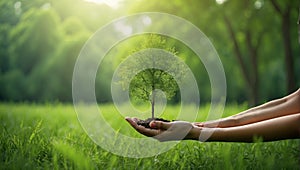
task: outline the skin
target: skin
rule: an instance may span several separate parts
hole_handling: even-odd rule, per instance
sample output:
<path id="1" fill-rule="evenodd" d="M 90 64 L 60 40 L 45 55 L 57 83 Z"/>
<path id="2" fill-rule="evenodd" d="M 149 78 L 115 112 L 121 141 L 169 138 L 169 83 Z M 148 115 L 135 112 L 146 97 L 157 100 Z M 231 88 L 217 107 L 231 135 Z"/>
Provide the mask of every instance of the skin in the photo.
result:
<path id="1" fill-rule="evenodd" d="M 137 125 L 138 118 L 126 118 L 130 125 L 137 131 L 145 136 L 152 137 L 160 141 L 180 140 L 184 139 L 206 141 L 242 142 L 253 142 L 254 137 L 261 137 L 265 141 L 271 141 L 300 138 L 300 88 L 297 91 L 283 98 L 271 101 L 262 105 L 250 109 L 235 115 L 222 119 L 207 122 L 193 123 L 182 121 L 169 122 L 153 121 L 149 124 L 152 129 Z"/>
<path id="2" fill-rule="evenodd" d="M 285 97 L 271 101 L 259 106 L 252 108 L 240 113 L 226 118 L 213 121 L 206 122 L 200 123 L 194 123 L 198 126 L 205 127 L 232 127 L 244 125 L 258 122 L 266 120 L 284 116 L 300 113 L 300 89 L 297 90 L 297 91 Z"/>

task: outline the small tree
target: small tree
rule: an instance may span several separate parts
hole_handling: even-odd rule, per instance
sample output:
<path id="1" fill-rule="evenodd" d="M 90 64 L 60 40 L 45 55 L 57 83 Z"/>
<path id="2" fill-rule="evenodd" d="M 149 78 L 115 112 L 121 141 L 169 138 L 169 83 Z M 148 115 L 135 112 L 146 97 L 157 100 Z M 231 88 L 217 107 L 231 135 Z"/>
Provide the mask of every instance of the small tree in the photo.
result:
<path id="1" fill-rule="evenodd" d="M 155 104 L 156 102 L 155 100 L 158 96 L 160 94 L 155 91 L 158 89 L 164 92 L 165 92 L 166 98 L 169 100 L 175 95 L 178 90 L 178 86 L 176 82 L 172 76 L 165 71 L 157 69 L 151 68 L 152 69 L 147 69 L 140 72 L 134 77 L 130 83 L 129 90 L 130 96 L 136 99 L 144 101 L 150 101 L 151 105 L 151 112 L 152 118 L 154 118 Z"/>
<path id="2" fill-rule="evenodd" d="M 135 54 L 134 59 L 130 63 L 125 66 L 120 68 L 121 70 L 119 76 L 121 79 L 120 83 L 124 85 L 129 83 L 129 89 L 123 88 L 125 90 L 129 90 L 130 97 L 138 100 L 145 101 L 149 101 L 151 105 L 151 110 L 152 118 L 154 118 L 156 99 L 161 93 L 157 93 L 157 90 L 160 90 L 164 92 L 166 99 L 170 100 L 177 92 L 179 87 L 178 87 L 177 83 L 182 77 L 186 71 L 183 63 L 181 62 L 175 61 L 169 58 L 165 58 L 168 54 L 173 56 L 177 53 L 174 47 L 168 47 L 168 44 L 166 43 L 166 39 L 158 35 L 154 35 L 150 34 L 143 42 L 138 48 L 133 51 Z M 144 49 L 151 49 L 146 52 L 143 52 Z M 136 74 L 133 78 L 127 75 L 131 75 Z"/>

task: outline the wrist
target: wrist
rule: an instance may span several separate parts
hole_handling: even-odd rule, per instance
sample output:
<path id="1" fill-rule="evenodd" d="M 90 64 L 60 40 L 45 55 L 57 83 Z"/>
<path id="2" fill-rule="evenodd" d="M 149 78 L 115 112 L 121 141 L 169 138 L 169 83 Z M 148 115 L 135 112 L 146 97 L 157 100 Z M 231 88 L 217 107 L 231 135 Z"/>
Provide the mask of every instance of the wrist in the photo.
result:
<path id="1" fill-rule="evenodd" d="M 227 133 L 225 133 L 226 129 L 224 128 L 211 128 L 209 133 L 209 138 L 207 139 L 208 143 L 210 141 L 221 141 L 223 140 L 225 136 L 223 136 Z"/>
<path id="2" fill-rule="evenodd" d="M 220 141 L 222 139 L 222 135 L 224 135 L 223 130 L 224 132 L 224 128 L 202 128 L 200 133 L 197 138 L 200 142 L 205 142 Z"/>
<path id="3" fill-rule="evenodd" d="M 199 140 L 199 136 L 201 132 L 201 129 L 203 128 L 199 127 L 193 127 L 188 134 L 185 139 L 194 140 Z"/>

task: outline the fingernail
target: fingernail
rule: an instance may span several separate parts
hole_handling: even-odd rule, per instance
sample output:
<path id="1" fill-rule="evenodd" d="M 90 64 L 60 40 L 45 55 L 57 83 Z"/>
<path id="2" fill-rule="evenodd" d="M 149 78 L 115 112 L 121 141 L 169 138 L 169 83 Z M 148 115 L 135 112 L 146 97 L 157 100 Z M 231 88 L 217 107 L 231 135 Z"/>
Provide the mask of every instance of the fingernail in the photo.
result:
<path id="1" fill-rule="evenodd" d="M 156 126 L 156 124 L 153 120 L 151 123 L 150 121 L 150 126 L 151 128 L 155 128 Z"/>

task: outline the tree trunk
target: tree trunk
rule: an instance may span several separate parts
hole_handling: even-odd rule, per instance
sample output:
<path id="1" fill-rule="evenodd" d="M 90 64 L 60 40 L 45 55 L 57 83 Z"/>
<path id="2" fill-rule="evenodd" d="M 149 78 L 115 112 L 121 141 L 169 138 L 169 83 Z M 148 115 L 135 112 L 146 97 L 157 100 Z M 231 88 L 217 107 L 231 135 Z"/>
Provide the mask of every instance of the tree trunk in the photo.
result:
<path id="1" fill-rule="evenodd" d="M 252 45 L 250 31 L 246 32 L 249 55 L 251 58 L 251 67 L 250 67 L 252 71 L 247 70 L 247 65 L 246 65 L 241 52 L 240 47 L 236 38 L 236 36 L 231 23 L 227 16 L 224 13 L 224 18 L 225 24 L 229 32 L 230 37 L 233 42 L 235 55 L 238 61 L 245 80 L 246 84 L 248 87 L 248 97 L 249 105 L 253 106 L 257 104 L 258 102 L 258 86 L 259 86 L 258 82 L 257 53 L 257 48 Z M 253 72 L 253 74 L 250 73 Z"/>
<path id="2" fill-rule="evenodd" d="M 282 20 L 282 32 L 284 44 L 285 56 L 286 75 L 287 79 L 287 89 L 288 93 L 292 92 L 295 88 L 295 83 L 294 64 L 292 50 L 291 46 L 290 31 L 290 23 L 289 19 L 290 15 L 290 11 L 288 11 L 283 15 Z"/>
<path id="3" fill-rule="evenodd" d="M 249 103 L 253 105 L 254 105 L 258 104 L 259 92 L 259 81 L 258 68 L 257 53 L 257 49 L 259 45 L 259 40 L 257 45 L 256 43 L 256 46 L 253 45 L 252 40 L 252 35 L 250 31 L 251 30 L 246 30 L 246 43 L 249 54 L 251 61 L 251 66 L 252 70 L 251 72 L 252 74 L 249 73 L 251 77 L 251 87 L 253 87 L 249 90 L 251 90 L 251 96 L 252 102 Z"/>
<path id="4" fill-rule="evenodd" d="M 152 89 L 152 93 L 151 104 L 151 109 L 152 113 L 151 111 L 152 119 L 154 118 L 155 104 L 155 93 L 154 89 Z M 155 86 L 151 87 L 154 88 L 154 87 Z"/>
<path id="5" fill-rule="evenodd" d="M 284 44 L 285 58 L 286 75 L 287 81 L 287 90 L 288 92 L 292 92 L 295 89 L 296 85 L 295 80 L 294 65 L 294 61 L 292 51 L 290 35 L 290 16 L 291 4 L 288 4 L 286 8 L 287 9 L 284 9 L 280 8 L 280 7 L 276 0 L 271 0 L 271 2 L 275 10 L 279 15 L 281 17 L 282 23 L 282 35 Z"/>

